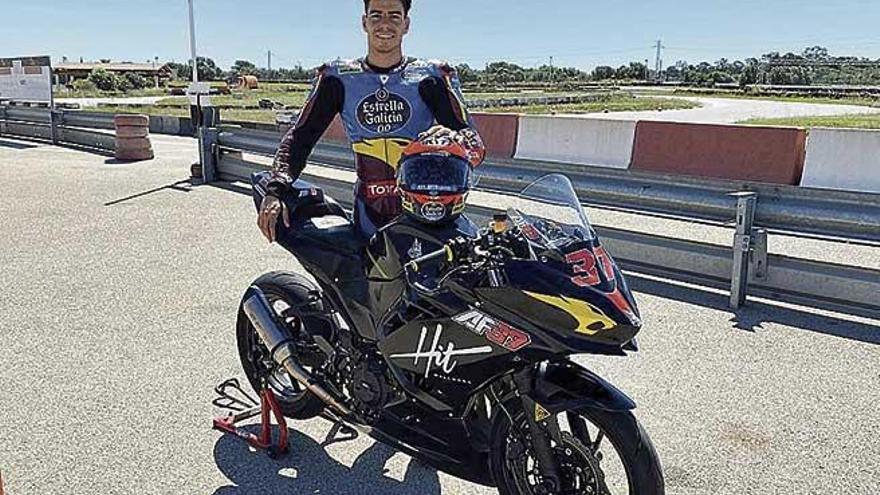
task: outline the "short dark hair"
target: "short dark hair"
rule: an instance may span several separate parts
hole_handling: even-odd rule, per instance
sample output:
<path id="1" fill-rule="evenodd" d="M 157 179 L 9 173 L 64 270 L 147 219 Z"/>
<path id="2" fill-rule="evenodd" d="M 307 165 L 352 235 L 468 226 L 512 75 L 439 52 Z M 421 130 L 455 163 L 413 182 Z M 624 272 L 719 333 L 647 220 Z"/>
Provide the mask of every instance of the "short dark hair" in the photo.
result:
<path id="1" fill-rule="evenodd" d="M 408 15 L 410 11 L 412 4 L 412 0 L 399 0 L 402 2 L 404 9 L 405 15 Z M 365 12 L 369 12 L 369 8 L 371 0 L 364 0 L 364 4 Z"/>

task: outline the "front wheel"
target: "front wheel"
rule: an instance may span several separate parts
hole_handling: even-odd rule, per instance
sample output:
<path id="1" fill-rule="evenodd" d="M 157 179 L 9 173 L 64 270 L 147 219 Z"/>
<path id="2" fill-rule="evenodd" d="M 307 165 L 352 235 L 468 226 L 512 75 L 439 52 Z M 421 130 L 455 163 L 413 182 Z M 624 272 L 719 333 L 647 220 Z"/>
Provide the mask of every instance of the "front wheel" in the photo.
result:
<path id="1" fill-rule="evenodd" d="M 293 337 L 297 353 L 294 357 L 308 372 L 320 366 L 326 357 L 312 341 L 311 332 L 328 333 L 328 323 L 323 314 L 322 301 L 314 296 L 320 293 L 313 283 L 301 275 L 284 272 L 271 272 L 260 277 L 252 283 L 262 290 L 276 315 Z M 290 376 L 283 367 L 274 361 L 250 320 L 240 305 L 238 313 L 236 331 L 239 354 L 244 372 L 255 391 L 260 389 L 263 382 L 272 390 L 284 415 L 296 419 L 309 419 L 317 416 L 324 410 L 325 404 Z"/>
<path id="2" fill-rule="evenodd" d="M 588 494 L 605 495 L 663 495 L 665 491 L 659 459 L 649 437 L 630 411 L 608 411 L 592 408 L 581 408 L 552 416 L 546 420 L 558 422 L 562 433 L 562 443 L 551 445 L 561 471 L 563 486 L 558 495 Z M 490 461 L 493 475 L 501 495 L 547 495 L 551 493 L 543 479 L 531 447 L 531 438 L 523 411 L 519 407 L 517 411 L 503 411 L 498 417 L 493 433 Z"/>

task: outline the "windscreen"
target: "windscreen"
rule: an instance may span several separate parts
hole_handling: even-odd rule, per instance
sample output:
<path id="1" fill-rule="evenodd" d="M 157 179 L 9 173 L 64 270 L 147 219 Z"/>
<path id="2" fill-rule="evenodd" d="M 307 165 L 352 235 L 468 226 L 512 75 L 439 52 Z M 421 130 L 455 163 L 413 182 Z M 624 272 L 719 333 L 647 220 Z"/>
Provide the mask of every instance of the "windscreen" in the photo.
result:
<path id="1" fill-rule="evenodd" d="M 568 246 L 594 240 L 595 234 L 569 179 L 562 174 L 552 174 L 539 179 L 524 189 L 518 196 L 507 201 L 508 215 L 514 223 L 530 241 L 546 249 L 555 251 L 564 256 Z"/>

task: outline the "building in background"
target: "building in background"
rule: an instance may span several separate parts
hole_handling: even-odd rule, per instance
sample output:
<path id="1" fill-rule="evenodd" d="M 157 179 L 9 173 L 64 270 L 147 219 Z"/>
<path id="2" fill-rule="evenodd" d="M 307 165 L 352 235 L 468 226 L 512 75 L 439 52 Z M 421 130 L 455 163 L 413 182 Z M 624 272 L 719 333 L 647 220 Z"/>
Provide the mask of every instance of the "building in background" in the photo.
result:
<path id="1" fill-rule="evenodd" d="M 167 64 L 149 63 L 138 63 L 122 62 L 116 63 L 102 62 L 75 63 L 63 62 L 53 68 L 57 84 L 70 85 L 74 80 L 86 79 L 93 70 L 102 69 L 120 76 L 130 73 L 135 73 L 153 82 L 154 86 L 158 88 L 165 85 L 174 75 L 172 70 Z"/>

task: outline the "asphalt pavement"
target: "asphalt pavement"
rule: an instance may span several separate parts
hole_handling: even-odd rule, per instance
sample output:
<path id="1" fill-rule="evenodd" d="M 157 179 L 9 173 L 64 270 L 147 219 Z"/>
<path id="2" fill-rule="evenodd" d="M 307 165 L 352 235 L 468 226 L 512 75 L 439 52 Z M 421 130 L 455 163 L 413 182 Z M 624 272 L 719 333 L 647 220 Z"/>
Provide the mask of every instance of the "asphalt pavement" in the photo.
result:
<path id="1" fill-rule="evenodd" d="M 191 139 L 153 136 L 157 159 L 128 165 L 100 155 L 0 137 L 0 287 L 0 466 L 8 495 L 59 493 L 290 494 L 487 494 L 496 493 L 425 467 L 365 437 L 325 446 L 330 425 L 322 419 L 291 424 L 293 454 L 276 462 L 211 429 L 213 386 L 229 377 L 243 378 L 235 348 L 234 321 L 240 296 L 254 278 L 270 270 L 301 270 L 289 254 L 260 237 L 250 197 L 227 184 L 192 187 L 186 181 L 197 151 Z M 641 353 L 625 358 L 577 358 L 630 394 L 639 405 L 637 414 L 650 434 L 662 459 L 669 494 L 876 494 L 880 483 L 880 318 L 868 319 L 760 300 L 731 313 L 724 293 L 630 273 L 646 324 L 640 336 Z M 846 245 L 838 245 L 840 259 L 855 259 Z"/>

